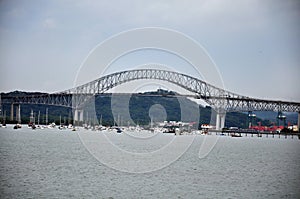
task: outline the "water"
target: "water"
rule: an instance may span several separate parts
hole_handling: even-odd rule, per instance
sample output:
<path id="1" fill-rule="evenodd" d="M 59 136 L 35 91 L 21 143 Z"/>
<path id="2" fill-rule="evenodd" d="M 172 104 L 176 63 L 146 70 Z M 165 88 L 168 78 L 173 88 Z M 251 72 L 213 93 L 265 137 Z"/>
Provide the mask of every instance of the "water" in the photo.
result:
<path id="1" fill-rule="evenodd" d="M 190 148 L 176 161 L 167 167 L 150 173 L 138 174 L 123 172 L 109 168 L 94 158 L 82 144 L 77 132 L 66 130 L 47 129 L 34 131 L 25 127 L 15 130 L 10 126 L 6 129 L 0 129 L 0 188 L 1 198 L 273 198 L 300 198 L 300 163 L 300 140 L 296 138 L 265 138 L 251 137 L 233 138 L 226 136 L 220 137 L 216 145 L 206 158 L 198 159 L 199 148 L 205 136 L 197 136 Z M 154 150 L 162 145 L 163 139 L 158 139 L 150 145 L 145 146 L 134 143 L 121 134 L 108 134 L 114 136 L 117 143 L 123 143 L 124 147 L 131 146 L 132 150 L 139 148 L 143 150 L 151 150 L 152 145 Z M 88 133 L 92 136 L 97 133 L 80 131 L 79 133 Z M 144 162 L 137 162 L 138 166 Z"/>

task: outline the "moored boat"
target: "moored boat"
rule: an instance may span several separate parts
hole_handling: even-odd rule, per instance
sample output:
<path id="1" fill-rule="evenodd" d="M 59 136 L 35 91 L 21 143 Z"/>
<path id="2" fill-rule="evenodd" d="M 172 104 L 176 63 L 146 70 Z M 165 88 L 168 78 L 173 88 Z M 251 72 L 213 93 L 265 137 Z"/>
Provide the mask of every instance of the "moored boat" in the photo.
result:
<path id="1" fill-rule="evenodd" d="M 241 137 L 243 136 L 239 133 L 231 133 L 231 137 Z"/>
<path id="2" fill-rule="evenodd" d="M 122 133 L 122 130 L 120 128 L 116 128 L 117 132 L 118 133 Z"/>
<path id="3" fill-rule="evenodd" d="M 14 129 L 18 129 L 23 127 L 21 125 L 17 123 L 13 128 Z"/>

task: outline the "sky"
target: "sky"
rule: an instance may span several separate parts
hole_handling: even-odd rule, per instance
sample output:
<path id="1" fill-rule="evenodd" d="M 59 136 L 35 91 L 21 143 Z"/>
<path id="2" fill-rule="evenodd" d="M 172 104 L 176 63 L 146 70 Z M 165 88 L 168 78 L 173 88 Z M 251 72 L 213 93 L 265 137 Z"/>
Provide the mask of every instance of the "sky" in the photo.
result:
<path id="1" fill-rule="evenodd" d="M 222 78 L 225 89 L 245 96 L 268 99 L 295 101 L 300 102 L 300 65 L 300 22 L 300 1 L 296 0 L 239 0 L 211 0 L 163 1 L 159 0 L 143 1 L 102 0 L 98 1 L 86 0 L 56 0 L 48 1 L 30 0 L 26 1 L 18 0 L 0 0 L 0 92 L 7 92 L 16 90 L 29 91 L 56 92 L 72 88 L 79 69 L 91 51 L 100 43 L 115 35 L 128 30 L 146 27 L 157 27 L 174 30 L 186 35 L 201 45 L 209 55 L 215 64 Z M 180 69 L 184 72 L 184 61 L 180 61 L 166 53 L 160 53 L 156 51 L 146 50 L 117 60 L 114 64 L 118 70 L 125 70 L 131 66 L 150 62 L 171 65 L 182 64 Z"/>

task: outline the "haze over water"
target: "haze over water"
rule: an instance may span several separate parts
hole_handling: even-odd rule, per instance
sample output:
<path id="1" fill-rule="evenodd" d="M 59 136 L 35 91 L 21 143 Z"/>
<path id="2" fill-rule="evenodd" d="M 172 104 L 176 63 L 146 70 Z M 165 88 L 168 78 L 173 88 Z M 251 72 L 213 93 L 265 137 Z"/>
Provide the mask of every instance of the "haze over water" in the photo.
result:
<path id="1" fill-rule="evenodd" d="M 78 133 L 88 133 L 96 135 L 96 132 L 82 130 L 74 132 L 68 130 L 48 129 L 34 131 L 25 127 L 14 131 L 10 125 L 7 129 L 0 128 L 0 188 L 1 198 L 273 198 L 300 198 L 299 188 L 300 180 L 299 164 L 300 156 L 300 141 L 297 137 L 284 139 L 284 137 L 266 138 L 250 137 L 234 138 L 226 136 L 220 137 L 216 145 L 206 158 L 198 159 L 199 148 L 205 136 L 197 136 L 190 148 L 176 161 L 169 166 L 156 171 L 142 174 L 135 174 L 118 171 L 110 168 L 95 159 L 81 143 Z M 146 147 L 137 144 L 133 145 L 129 139 L 125 139 L 123 134 L 109 133 L 110 137 L 117 142 L 128 142 L 123 144 L 135 151 Z M 156 140 L 146 149 L 151 150 L 161 146 L 160 140 Z M 136 162 L 144 167 L 143 162 Z"/>

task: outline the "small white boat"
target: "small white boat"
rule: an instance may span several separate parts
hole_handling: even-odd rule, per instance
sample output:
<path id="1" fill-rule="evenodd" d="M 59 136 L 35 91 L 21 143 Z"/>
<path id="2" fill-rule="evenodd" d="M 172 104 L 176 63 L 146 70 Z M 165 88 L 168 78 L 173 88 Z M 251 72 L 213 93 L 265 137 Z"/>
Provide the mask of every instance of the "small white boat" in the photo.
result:
<path id="1" fill-rule="evenodd" d="M 231 133 L 231 137 L 241 137 L 243 136 L 239 133 Z"/>
<path id="2" fill-rule="evenodd" d="M 17 123 L 13 128 L 14 129 L 18 129 L 23 127 L 21 125 Z"/>

